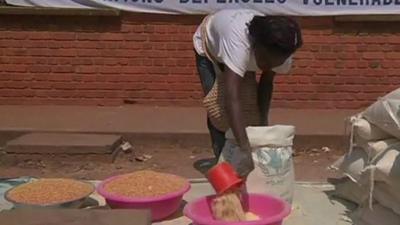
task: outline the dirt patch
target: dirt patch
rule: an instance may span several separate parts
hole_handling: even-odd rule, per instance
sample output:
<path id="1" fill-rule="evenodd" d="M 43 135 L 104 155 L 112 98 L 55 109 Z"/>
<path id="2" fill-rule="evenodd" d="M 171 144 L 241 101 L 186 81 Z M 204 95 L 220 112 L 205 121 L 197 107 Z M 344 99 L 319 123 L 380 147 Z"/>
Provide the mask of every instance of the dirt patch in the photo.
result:
<path id="1" fill-rule="evenodd" d="M 60 177 L 84 179 L 103 179 L 113 175 L 127 173 L 139 170 L 150 169 L 162 172 L 172 173 L 189 178 L 201 178 L 205 176 L 201 173 L 206 171 L 213 163 L 213 157 L 207 136 L 194 137 L 186 137 L 171 136 L 170 138 L 152 136 L 132 136 L 126 135 L 125 139 L 132 143 L 133 147 L 132 151 L 119 153 L 114 163 L 111 162 L 112 157 L 109 155 L 26 155 L 6 154 L 0 151 L 0 178 L 6 178 L 22 176 L 47 177 Z M 334 138 L 329 139 L 330 141 L 317 138 L 299 138 L 295 146 L 296 152 L 294 159 L 296 175 L 296 179 L 302 181 L 326 181 L 327 178 L 335 177 L 335 174 L 325 169 L 343 154 L 345 146 L 339 141 Z M 0 139 L 4 144 L 8 138 L 15 137 L 15 135 L 5 137 L 0 135 Z"/>

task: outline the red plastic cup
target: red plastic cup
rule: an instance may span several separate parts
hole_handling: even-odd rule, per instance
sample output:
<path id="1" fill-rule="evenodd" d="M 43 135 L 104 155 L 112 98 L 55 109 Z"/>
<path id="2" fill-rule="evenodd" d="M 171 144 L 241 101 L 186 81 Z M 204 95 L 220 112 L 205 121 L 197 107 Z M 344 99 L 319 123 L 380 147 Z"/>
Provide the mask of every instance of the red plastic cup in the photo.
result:
<path id="1" fill-rule="evenodd" d="M 243 182 L 243 181 L 236 172 L 235 169 L 228 163 L 224 162 L 219 164 L 218 164 L 209 170 L 207 174 L 207 177 L 209 181 L 217 193 L 218 194 L 222 194 L 229 190 L 238 189 L 242 186 Z"/>

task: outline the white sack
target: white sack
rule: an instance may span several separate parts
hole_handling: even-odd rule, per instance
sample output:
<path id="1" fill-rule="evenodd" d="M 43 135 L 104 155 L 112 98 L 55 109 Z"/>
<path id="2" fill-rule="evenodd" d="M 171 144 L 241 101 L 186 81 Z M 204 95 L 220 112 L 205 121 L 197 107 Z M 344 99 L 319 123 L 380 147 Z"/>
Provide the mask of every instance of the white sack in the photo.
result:
<path id="1" fill-rule="evenodd" d="M 383 206 L 392 210 L 398 215 L 400 215 L 400 190 L 396 188 L 394 188 L 384 183 L 379 183 L 375 184 L 374 194 L 374 198 L 377 202 Z"/>
<path id="2" fill-rule="evenodd" d="M 377 141 L 373 141 L 362 144 L 361 146 L 368 154 L 370 159 L 373 159 L 380 156 L 382 154 L 387 150 L 390 148 L 393 148 L 400 149 L 400 140 L 398 139 L 392 138 L 394 139 L 389 139 Z"/>
<path id="3" fill-rule="evenodd" d="M 392 99 L 388 99 L 382 98 L 373 104 L 365 110 L 362 114 L 367 120 L 389 134 L 395 137 L 400 139 L 400 118 L 399 114 L 400 100 Z"/>
<path id="4" fill-rule="evenodd" d="M 351 151 L 346 154 L 337 160 L 330 168 L 332 168 L 341 172 L 348 177 L 354 182 L 359 182 L 363 173 L 363 171 L 368 164 L 368 154 L 361 148 L 356 147 Z"/>
<path id="5" fill-rule="evenodd" d="M 369 196 L 369 191 L 367 186 L 365 185 L 361 185 L 352 181 L 353 180 L 349 179 L 344 182 L 336 184 L 335 185 L 335 190 L 334 195 L 345 200 L 350 201 L 359 205 L 361 205 L 367 201 Z"/>
<path id="6" fill-rule="evenodd" d="M 249 127 L 246 129 L 253 151 L 252 155 L 255 165 L 255 169 L 249 175 L 246 182 L 246 188 L 248 192 L 255 193 L 265 193 L 275 195 L 284 199 L 288 202 L 292 204 L 295 180 L 294 177 L 294 169 L 292 155 L 292 148 L 295 129 L 293 126 L 288 126 L 276 125 L 278 126 L 264 127 Z M 227 139 L 221 155 L 220 162 L 227 161 L 237 168 L 238 164 L 237 160 L 240 159 L 243 153 L 236 144 L 235 140 L 231 131 L 228 131 L 226 135 Z"/>
<path id="7" fill-rule="evenodd" d="M 354 131 L 359 138 L 366 141 L 375 141 L 379 140 L 388 139 L 392 136 L 373 124 L 362 118 L 355 118 L 353 124 L 355 130 Z"/>
<path id="8" fill-rule="evenodd" d="M 372 162 L 375 166 L 374 165 L 375 171 L 375 180 L 380 181 L 382 181 L 390 185 L 394 188 L 398 188 L 399 191 L 400 189 L 400 151 L 397 149 L 389 149 L 379 157 L 374 160 L 374 162 Z"/>
<path id="9" fill-rule="evenodd" d="M 395 99 L 400 100 L 400 88 L 398 88 L 384 96 L 383 98 L 388 99 Z"/>
<path id="10" fill-rule="evenodd" d="M 358 211 L 355 212 L 355 215 L 357 215 L 359 222 L 354 223 L 357 225 L 361 224 L 374 225 L 399 225 L 400 223 L 400 216 L 396 215 L 393 211 L 378 204 L 373 205 L 373 210 L 371 210 L 367 207 L 363 208 Z"/>

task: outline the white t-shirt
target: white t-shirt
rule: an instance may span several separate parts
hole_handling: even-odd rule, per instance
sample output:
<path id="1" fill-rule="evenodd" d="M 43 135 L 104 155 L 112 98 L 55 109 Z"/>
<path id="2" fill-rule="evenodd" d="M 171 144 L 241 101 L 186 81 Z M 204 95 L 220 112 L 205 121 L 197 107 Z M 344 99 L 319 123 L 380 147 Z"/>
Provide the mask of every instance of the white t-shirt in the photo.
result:
<path id="1" fill-rule="evenodd" d="M 251 47 L 249 36 L 248 25 L 255 15 L 264 15 L 254 10 L 242 9 L 230 9 L 226 10 L 222 10 L 213 14 L 206 25 L 207 29 L 208 46 L 209 52 L 215 59 L 229 67 L 234 72 L 243 77 L 247 71 L 260 71 L 257 66 L 253 49 Z M 194 46 L 196 51 L 199 55 L 206 56 L 202 45 L 201 27 L 199 27 L 196 32 L 193 38 Z"/>

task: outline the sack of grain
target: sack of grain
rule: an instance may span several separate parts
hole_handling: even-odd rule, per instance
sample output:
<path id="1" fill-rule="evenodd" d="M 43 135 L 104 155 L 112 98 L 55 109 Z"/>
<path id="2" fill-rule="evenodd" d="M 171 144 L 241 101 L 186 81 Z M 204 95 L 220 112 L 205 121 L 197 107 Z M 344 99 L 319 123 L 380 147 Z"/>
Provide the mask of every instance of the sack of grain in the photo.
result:
<path id="1" fill-rule="evenodd" d="M 362 148 L 356 147 L 351 151 L 346 154 L 337 160 L 330 168 L 334 169 L 340 172 L 341 172 L 348 177 L 354 182 L 359 182 L 363 173 L 364 170 L 368 164 L 368 154 Z"/>
<path id="2" fill-rule="evenodd" d="M 396 188 L 400 189 L 400 153 L 399 149 L 397 149 L 391 148 L 387 150 L 380 156 L 376 158 L 372 161 L 373 167 L 372 165 L 371 169 L 374 170 L 375 176 L 375 180 L 380 181 L 382 181 L 395 188 Z"/>
<path id="3" fill-rule="evenodd" d="M 253 152 L 253 157 L 255 165 L 255 169 L 248 176 L 246 184 L 247 191 L 253 193 L 264 193 L 276 195 L 286 200 L 288 202 L 292 204 L 294 188 L 294 170 L 292 156 L 292 152 L 293 140 L 295 132 L 295 128 L 292 126 L 276 125 L 278 126 L 262 127 L 249 127 L 246 129 Z M 237 168 L 237 159 L 241 157 L 242 152 L 238 148 L 232 131 L 228 131 L 226 135 L 227 140 L 221 155 L 220 162 L 227 161 Z"/>
<path id="4" fill-rule="evenodd" d="M 383 98 L 388 99 L 396 99 L 400 100 L 400 88 L 399 88 L 397 89 L 396 89 L 391 92 L 383 97 Z"/>
<path id="5" fill-rule="evenodd" d="M 367 207 L 359 209 L 359 210 L 354 213 L 354 217 L 356 217 L 356 225 L 362 224 L 369 225 L 399 225 L 400 221 L 400 216 L 395 214 L 392 210 L 386 208 L 379 204 L 375 204 L 372 210 Z"/>
<path id="6" fill-rule="evenodd" d="M 336 184 L 335 185 L 335 190 L 334 195 L 337 197 L 350 201 L 359 205 L 361 205 L 367 201 L 369 196 L 369 193 L 368 186 L 364 185 L 362 185 L 351 180 L 352 179 L 347 179 L 346 181 Z"/>
<path id="7" fill-rule="evenodd" d="M 400 149 L 400 140 L 395 138 L 391 138 L 393 139 L 389 139 L 377 141 L 373 142 L 373 141 L 365 143 L 360 147 L 363 147 L 365 151 L 367 151 L 368 154 L 370 159 L 373 159 L 384 153 L 387 149 L 392 148 L 396 149 Z"/>
<path id="8" fill-rule="evenodd" d="M 390 186 L 384 183 L 380 182 L 376 184 L 375 183 L 374 195 L 374 199 L 380 204 L 385 207 L 393 210 L 396 214 L 400 215 L 400 194 L 399 189 Z"/>
<path id="9" fill-rule="evenodd" d="M 382 98 L 373 104 L 365 110 L 362 114 L 367 120 L 389 134 L 400 139 L 400 118 L 399 116 L 400 100 L 394 99 L 390 99 Z"/>
<path id="10" fill-rule="evenodd" d="M 379 140 L 388 139 L 392 136 L 378 127 L 373 124 L 372 124 L 363 118 L 358 117 L 353 120 L 354 131 L 359 138 L 366 141 L 375 141 Z"/>

